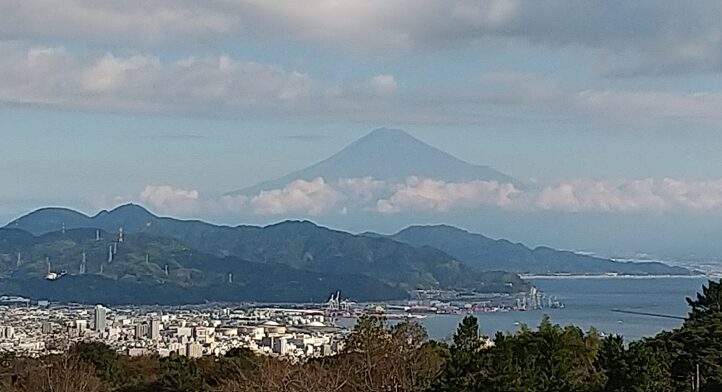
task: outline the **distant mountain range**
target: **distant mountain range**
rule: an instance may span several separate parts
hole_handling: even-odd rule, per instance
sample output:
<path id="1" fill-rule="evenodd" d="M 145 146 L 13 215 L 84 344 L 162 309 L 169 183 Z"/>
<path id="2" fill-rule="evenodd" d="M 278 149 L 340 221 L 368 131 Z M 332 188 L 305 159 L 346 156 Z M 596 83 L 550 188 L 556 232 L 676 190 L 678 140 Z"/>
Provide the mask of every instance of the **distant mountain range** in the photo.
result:
<path id="1" fill-rule="evenodd" d="M 486 270 L 501 270 L 524 274 L 599 274 L 612 273 L 634 275 L 690 275 L 690 271 L 684 268 L 671 266 L 657 262 L 620 262 L 544 247 L 531 249 L 521 244 L 503 240 L 496 240 L 447 225 L 438 225 L 434 226 L 415 226 L 409 227 L 390 237 L 398 241 L 403 242 L 419 247 L 432 247 L 440 250 L 471 266 Z"/>
<path id="2" fill-rule="evenodd" d="M 318 301 L 338 290 L 356 301 L 404 298 L 413 289 L 452 289 L 485 293 L 513 293 L 528 290 L 530 285 L 517 274 L 654 274 L 689 275 L 689 270 L 660 263 L 625 263 L 542 247 L 533 249 L 504 240 L 495 240 L 450 226 L 413 226 L 390 236 L 369 233 L 358 235 L 326 228 L 307 221 L 287 221 L 263 227 L 242 225 L 234 227 L 157 216 L 137 205 L 129 204 L 91 216 L 64 208 L 44 208 L 19 218 L 0 230 L 0 293 L 41 296 L 52 299 L 112 303 L 175 303 L 213 301 Z M 326 160 L 278 179 L 265 182 L 233 193 L 248 194 L 283 187 L 295 180 L 323 177 L 328 183 L 344 178 L 372 177 L 379 180 L 404 182 L 410 176 L 451 181 L 495 181 L 523 186 L 521 182 L 490 167 L 470 164 L 424 143 L 401 130 L 383 128 L 373 131 Z M 64 270 L 68 273 L 56 281 L 45 281 L 49 268 L 56 273 Z M 122 228 L 126 241 L 118 242 L 118 233 Z M 118 250 L 109 261 L 108 247 Z M 86 259 L 83 274 L 80 264 L 84 254 Z M 101 230 L 101 239 L 95 239 L 96 230 Z"/>
<path id="3" fill-rule="evenodd" d="M 339 290 L 356 300 L 403 298 L 410 289 L 457 289 L 481 292 L 520 292 L 530 287 L 515 274 L 495 271 L 485 272 L 462 263 L 438 249 L 427 247 L 419 248 L 387 238 L 376 238 L 327 229 L 308 222 L 289 221 L 265 227 L 249 226 L 228 227 L 199 222 L 157 217 L 138 205 L 126 205 L 111 211 L 104 211 L 92 217 L 67 209 L 48 208 L 39 210 L 10 223 L 3 231 L 4 236 L 0 241 L 0 276 L 4 276 L 5 287 L 20 287 L 18 282 L 36 282 L 29 286 L 35 288 L 47 271 L 44 257 L 49 257 L 53 269 L 63 269 L 76 274 L 84 251 L 90 259 L 85 276 L 72 276 L 76 292 L 92 293 L 94 289 L 80 285 L 92 271 L 94 285 L 100 279 L 110 279 L 114 284 L 106 283 L 108 290 L 119 285 L 141 285 L 137 293 L 162 291 L 164 285 L 175 291 L 179 286 L 187 289 L 183 301 L 191 297 L 197 301 L 226 299 L 303 301 Z M 119 256 L 100 273 L 100 264 L 107 260 L 108 248 L 121 227 L 127 238 L 119 247 Z M 55 282 L 44 282 L 45 287 L 64 287 L 65 277 Z M 19 251 L 28 261 L 17 268 L 15 257 Z M 220 284 L 234 271 L 238 274 L 232 284 Z M 103 230 L 103 241 L 94 241 L 95 228 Z M 64 291 L 53 294 L 66 299 L 68 293 Z M 163 267 L 167 264 L 172 272 L 166 276 Z M 150 263 L 145 263 L 145 254 L 150 254 Z M 274 279 L 275 284 L 267 284 L 269 278 Z"/>
<path id="4" fill-rule="evenodd" d="M 343 178 L 373 177 L 378 180 L 389 180 L 402 181 L 411 176 L 449 181 L 463 181 L 484 180 L 521 185 L 520 181 L 488 166 L 470 164 L 419 140 L 402 130 L 382 128 L 373 131 L 354 142 L 336 154 L 314 165 L 279 178 L 268 181 L 231 193 L 232 194 L 255 194 L 263 190 L 282 188 L 295 180 L 310 180 L 320 177 L 330 182 Z"/>
<path id="5" fill-rule="evenodd" d="M 268 226 L 220 226 L 198 221 L 188 221 L 156 216 L 138 205 L 129 204 L 90 216 L 69 209 L 44 208 L 17 219 L 0 230 L 0 292 L 88 302 L 177 303 L 212 301 L 318 301 L 337 289 L 356 300 L 404 299 L 412 289 L 454 289 L 479 292 L 520 292 L 530 288 L 516 273 L 549 274 L 597 274 L 604 273 L 689 275 L 689 270 L 660 263 L 624 263 L 546 248 L 531 249 L 505 240 L 495 240 L 450 226 L 413 226 L 391 236 L 368 233 L 357 235 L 321 227 L 307 221 L 288 221 Z M 47 259 L 53 272 L 67 271 L 68 275 L 51 282 L 44 279 L 48 271 Z M 79 274 L 83 252 L 86 258 L 85 275 Z M 110 263 L 108 251 L 114 246 L 118 249 Z M 117 235 L 122 227 L 125 240 L 119 244 Z M 100 230 L 100 240 L 96 239 L 96 230 Z"/>

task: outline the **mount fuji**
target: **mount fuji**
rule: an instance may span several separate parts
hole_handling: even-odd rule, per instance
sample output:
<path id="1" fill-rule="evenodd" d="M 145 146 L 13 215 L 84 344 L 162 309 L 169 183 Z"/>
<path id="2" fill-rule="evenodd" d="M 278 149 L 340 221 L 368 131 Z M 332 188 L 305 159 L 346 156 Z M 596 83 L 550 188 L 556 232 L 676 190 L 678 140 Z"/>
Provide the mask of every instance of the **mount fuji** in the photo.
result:
<path id="1" fill-rule="evenodd" d="M 514 184 L 518 187 L 522 185 L 520 181 L 488 166 L 471 164 L 423 142 L 403 130 L 383 128 L 373 131 L 357 140 L 336 154 L 320 162 L 282 177 L 267 181 L 229 194 L 255 194 L 261 191 L 281 188 L 296 180 L 310 180 L 321 177 L 327 182 L 345 178 L 371 177 L 378 180 L 393 181 L 402 181 L 411 176 L 457 182 L 480 180 Z"/>

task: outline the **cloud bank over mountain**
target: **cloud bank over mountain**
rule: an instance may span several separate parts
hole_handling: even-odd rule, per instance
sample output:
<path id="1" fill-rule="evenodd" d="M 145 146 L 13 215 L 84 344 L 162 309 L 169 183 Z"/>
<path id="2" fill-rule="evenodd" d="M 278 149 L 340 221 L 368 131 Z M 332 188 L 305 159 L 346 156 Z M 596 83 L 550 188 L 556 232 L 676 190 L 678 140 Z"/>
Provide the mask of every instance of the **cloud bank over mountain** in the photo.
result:
<path id="1" fill-rule="evenodd" d="M 389 214 L 412 212 L 431 212 L 440 214 L 452 211 L 473 211 L 485 208 L 513 211 L 535 212 L 544 211 L 573 212 L 634 213 L 696 212 L 722 214 L 722 180 L 689 181 L 677 179 L 601 180 L 583 179 L 566 181 L 520 189 L 511 184 L 492 181 L 447 182 L 435 179 L 410 177 L 403 182 L 387 182 L 368 177 L 342 179 L 330 182 L 319 177 L 309 181 L 298 179 L 281 188 L 261 191 L 253 195 L 228 195 L 217 198 L 203 199 L 197 190 L 176 189 L 169 185 L 149 186 L 138 196 L 142 202 L 164 213 L 215 211 L 226 213 L 268 215 L 298 214 L 311 217 L 355 212 Z"/>
<path id="2" fill-rule="evenodd" d="M 487 209 L 533 213 L 538 212 L 648 213 L 657 214 L 668 212 L 722 212 L 722 180 L 688 180 L 676 178 L 612 179 L 576 179 L 539 183 L 526 183 L 488 166 L 471 164 L 429 145 L 400 129 L 379 128 L 360 138 L 329 158 L 285 176 L 220 196 L 202 197 L 200 190 L 179 188 L 164 184 L 147 186 L 139 196 L 140 201 L 164 213 L 174 213 L 211 211 L 215 214 L 251 214 L 261 216 L 312 216 L 359 214 L 379 214 L 388 215 L 419 212 L 442 215 L 449 212 L 470 212 Z"/>

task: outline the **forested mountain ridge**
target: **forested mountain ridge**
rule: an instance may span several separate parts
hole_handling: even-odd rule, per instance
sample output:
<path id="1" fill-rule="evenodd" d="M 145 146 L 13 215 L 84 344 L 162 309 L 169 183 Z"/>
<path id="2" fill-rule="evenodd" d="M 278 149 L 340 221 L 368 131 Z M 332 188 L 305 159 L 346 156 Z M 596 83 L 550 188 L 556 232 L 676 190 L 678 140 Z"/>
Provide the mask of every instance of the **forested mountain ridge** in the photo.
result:
<path id="1" fill-rule="evenodd" d="M 324 301 L 331 292 L 342 289 L 348 297 L 360 300 L 376 300 L 407 297 L 406 291 L 364 275 L 338 274 L 308 271 L 274 263 L 255 263 L 231 256 L 221 257 L 195 250 L 175 239 L 144 234 L 124 233 L 122 242 L 118 241 L 117 234 L 93 229 L 69 229 L 65 231 L 49 233 L 38 237 L 18 229 L 0 229 L 0 288 L 3 293 L 62 301 L 140 304 L 176 304 L 212 301 L 264 301 L 283 302 Z M 59 276 L 56 280 L 45 279 L 49 273 Z"/>
<path id="2" fill-rule="evenodd" d="M 411 226 L 391 236 L 395 240 L 420 247 L 429 246 L 439 249 L 463 262 L 480 269 L 491 270 L 496 269 L 525 274 L 600 274 L 611 273 L 631 275 L 691 275 L 691 271 L 681 267 L 670 266 L 659 262 L 622 262 L 544 247 L 529 248 L 519 243 L 515 243 L 505 240 L 496 240 L 448 225 L 437 225 L 433 226 Z"/>
<path id="3" fill-rule="evenodd" d="M 435 288 L 472 290 L 482 292 L 517 292 L 526 290 L 529 286 L 515 274 L 498 271 L 483 271 L 469 266 L 437 249 L 427 247 L 419 248 L 387 238 L 375 238 L 324 228 L 307 221 L 287 221 L 265 227 L 251 226 L 219 226 L 197 221 L 188 221 L 158 217 L 138 205 L 125 205 L 111 211 L 105 211 L 91 217 L 66 209 L 42 209 L 11 222 L 7 227 L 26 230 L 40 235 L 63 227 L 67 230 L 75 228 L 99 228 L 108 232 L 116 232 L 122 228 L 126 234 L 141 233 L 158 237 L 173 238 L 189 248 L 216 257 L 234 257 L 253 262 L 285 265 L 296 269 L 340 275 L 363 275 L 373 278 L 391 286 L 406 290 Z"/>

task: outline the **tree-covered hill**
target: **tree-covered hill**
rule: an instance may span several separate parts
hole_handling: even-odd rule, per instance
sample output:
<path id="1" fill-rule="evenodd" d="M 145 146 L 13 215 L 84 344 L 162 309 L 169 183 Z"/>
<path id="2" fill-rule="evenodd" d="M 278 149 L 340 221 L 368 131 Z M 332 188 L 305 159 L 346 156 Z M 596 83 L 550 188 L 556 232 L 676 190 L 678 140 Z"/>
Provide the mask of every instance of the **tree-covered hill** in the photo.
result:
<path id="1" fill-rule="evenodd" d="M 544 247 L 531 249 L 521 244 L 503 240 L 496 240 L 447 225 L 435 226 L 411 226 L 392 236 L 395 240 L 417 246 L 430 246 L 441 250 L 463 262 L 480 269 L 490 270 L 495 269 L 518 273 L 547 274 L 569 273 L 574 274 L 595 274 L 614 273 L 632 275 L 688 275 L 692 272 L 684 268 L 671 266 L 658 262 L 621 262 Z"/>
<path id="2" fill-rule="evenodd" d="M 437 249 L 429 247 L 416 247 L 387 238 L 355 235 L 318 226 L 310 222 L 288 221 L 264 227 L 252 226 L 219 226 L 197 221 L 186 221 L 170 218 L 157 217 L 138 205 L 124 205 L 112 211 L 104 211 L 92 217 L 63 209 L 41 209 L 8 224 L 7 228 L 18 228 L 38 234 L 56 231 L 60 228 L 100 228 L 109 232 L 116 232 L 122 227 L 126 233 L 143 233 L 155 236 L 173 238 L 194 249 L 220 257 L 230 256 L 261 263 L 275 263 L 305 270 L 336 274 L 359 274 L 372 277 L 391 285 L 407 289 L 427 288 L 468 289 L 484 292 L 519 292 L 529 288 L 515 273 L 489 272 L 472 267 Z"/>
<path id="3" fill-rule="evenodd" d="M 373 300 L 403 298 L 407 295 L 405 291 L 364 275 L 344 275 L 309 271 L 273 263 L 257 263 L 230 256 L 221 257 L 194 250 L 174 239 L 141 234 L 125 234 L 121 243 L 116 235 L 101 231 L 98 239 L 96 229 L 75 229 L 50 233 L 37 237 L 18 229 L 0 229 L 0 292 L 62 301 L 154 304 L 197 303 L 207 301 L 274 301 L 279 302 L 324 301 L 330 293 L 341 290 L 351 298 L 359 300 Z M 61 275 L 57 280 L 45 279 L 49 272 Z"/>

